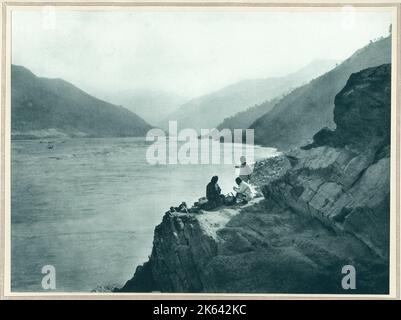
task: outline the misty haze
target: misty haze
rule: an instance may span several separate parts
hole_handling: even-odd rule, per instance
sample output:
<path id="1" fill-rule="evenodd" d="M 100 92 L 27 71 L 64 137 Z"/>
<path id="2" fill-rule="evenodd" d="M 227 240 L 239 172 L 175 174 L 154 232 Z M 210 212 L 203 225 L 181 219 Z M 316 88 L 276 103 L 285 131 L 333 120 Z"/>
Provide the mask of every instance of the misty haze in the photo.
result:
<path id="1" fill-rule="evenodd" d="M 327 10 L 211 9 L 147 8 L 124 10 L 63 10 L 48 7 L 35 10 L 14 10 L 12 16 L 11 112 L 12 162 L 11 192 L 12 250 L 12 290 L 43 292 L 41 267 L 53 265 L 57 275 L 57 291 L 78 292 L 215 292 L 250 293 L 388 293 L 389 265 L 389 194 L 392 13 L 386 10 L 357 10 L 350 8 Z M 193 129 L 199 134 L 191 144 L 197 149 L 206 137 L 200 135 L 202 129 L 252 130 L 255 145 L 231 144 L 223 136 L 216 140 L 236 151 L 234 163 L 180 164 L 151 164 L 145 157 L 152 143 L 146 137 L 152 129 L 167 132 L 166 148 L 171 147 L 168 132 L 170 122 L 177 122 L 178 130 Z M 355 263 L 359 281 L 356 289 L 346 291 L 341 283 L 341 267 Z M 237 156 L 251 146 L 254 157 Z M 199 149 L 199 155 L 208 157 L 211 150 Z M 178 148 L 186 145 L 184 141 L 178 141 Z"/>

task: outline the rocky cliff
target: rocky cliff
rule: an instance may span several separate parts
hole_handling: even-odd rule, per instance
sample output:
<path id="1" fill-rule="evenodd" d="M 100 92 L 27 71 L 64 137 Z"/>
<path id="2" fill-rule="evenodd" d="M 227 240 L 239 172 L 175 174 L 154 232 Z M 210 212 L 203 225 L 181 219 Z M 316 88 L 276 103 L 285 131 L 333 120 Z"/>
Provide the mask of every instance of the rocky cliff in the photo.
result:
<path id="1" fill-rule="evenodd" d="M 390 65 L 383 65 L 353 74 L 335 100 L 334 120 L 337 126 L 335 130 L 324 129 L 315 134 L 313 143 L 302 148 L 294 150 L 281 157 L 266 160 L 256 164 L 253 181 L 263 193 L 263 197 L 256 198 L 246 206 L 225 208 L 199 214 L 166 213 L 161 224 L 155 228 L 153 248 L 149 261 L 137 268 L 134 276 L 120 291 L 205 292 L 271 293 L 388 293 L 389 196 L 390 152 Z M 356 268 L 356 290 L 344 290 L 341 285 L 342 267 L 351 264 Z"/>

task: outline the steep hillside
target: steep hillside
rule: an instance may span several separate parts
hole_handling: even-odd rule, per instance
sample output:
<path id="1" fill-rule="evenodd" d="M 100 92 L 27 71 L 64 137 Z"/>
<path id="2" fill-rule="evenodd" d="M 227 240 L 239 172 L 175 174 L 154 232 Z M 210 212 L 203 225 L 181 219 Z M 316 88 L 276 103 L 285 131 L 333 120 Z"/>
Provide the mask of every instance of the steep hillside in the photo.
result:
<path id="1" fill-rule="evenodd" d="M 264 79 L 245 80 L 204 96 L 194 99 L 183 105 L 175 112 L 171 114 L 163 121 L 159 125 L 164 128 L 167 126 L 169 120 L 177 120 L 179 128 L 192 128 L 198 130 L 202 128 L 214 128 L 220 124 L 225 118 L 232 116 L 239 112 L 243 111 L 252 106 L 277 97 L 305 83 L 329 70 L 335 66 L 335 61 L 317 60 L 298 71 L 285 77 L 270 78 Z"/>
<path id="2" fill-rule="evenodd" d="M 272 110 L 254 122 L 250 127 L 255 130 L 255 143 L 272 147 L 276 147 L 283 150 L 302 145 L 308 142 L 317 131 L 324 127 L 334 127 L 333 117 L 334 101 L 335 95 L 343 88 L 351 74 L 366 68 L 377 66 L 386 63 L 391 63 L 391 39 L 389 37 L 367 45 L 358 51 L 334 69 L 318 78 L 312 81 L 308 84 L 296 89 L 276 104 Z"/>
<path id="3" fill-rule="evenodd" d="M 220 124 L 217 127 L 218 130 L 226 129 L 230 129 L 232 131 L 235 129 L 246 129 L 250 127 L 252 123 L 265 114 L 271 110 L 277 103 L 281 99 L 277 98 L 278 99 L 273 99 L 263 103 L 263 104 L 253 106 L 244 111 L 239 112 L 232 116 L 227 118 Z"/>
<path id="4" fill-rule="evenodd" d="M 59 79 L 50 79 L 38 77 L 24 67 L 13 65 L 11 79 L 12 91 L 11 110 L 12 134 L 13 138 L 30 138 L 66 136 L 109 137 L 138 136 L 144 136 L 151 127 L 142 118 L 122 107 L 113 105 L 95 98 L 82 91 L 66 81 Z"/>
<path id="5" fill-rule="evenodd" d="M 166 213 L 161 224 L 155 228 L 153 248 L 149 261 L 137 268 L 135 274 L 120 291 L 205 292 L 262 293 L 291 293 L 386 294 L 389 288 L 389 228 L 390 130 L 391 65 L 387 64 L 374 68 L 367 69 L 353 75 L 335 99 L 334 120 L 337 126 L 336 130 L 323 129 L 315 135 L 313 143 L 280 157 L 257 162 L 251 181 L 262 190 L 265 199 L 257 198 L 244 207 L 221 207 L 214 212 L 202 212 L 198 214 Z M 357 288 L 347 290 L 342 287 L 342 267 L 351 265 L 356 269 Z"/>

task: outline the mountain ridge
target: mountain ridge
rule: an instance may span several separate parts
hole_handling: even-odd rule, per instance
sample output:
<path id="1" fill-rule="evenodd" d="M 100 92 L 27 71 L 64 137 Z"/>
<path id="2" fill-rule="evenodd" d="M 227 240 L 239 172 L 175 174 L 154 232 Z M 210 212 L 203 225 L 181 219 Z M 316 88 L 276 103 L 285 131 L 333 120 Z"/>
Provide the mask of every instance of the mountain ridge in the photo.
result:
<path id="1" fill-rule="evenodd" d="M 370 44 L 358 50 L 335 68 L 305 85 L 295 89 L 278 102 L 271 110 L 261 117 L 256 120 L 249 128 L 254 129 L 255 137 L 255 143 L 265 146 L 275 147 L 281 150 L 285 150 L 307 144 L 312 138 L 313 134 L 324 127 L 334 128 L 334 123 L 333 119 L 334 101 L 335 96 L 346 83 L 351 74 L 370 67 L 374 67 L 386 63 L 391 63 L 391 37 L 386 37 Z"/>
<path id="2" fill-rule="evenodd" d="M 227 86 L 219 90 L 192 99 L 183 105 L 176 111 L 171 114 L 158 124 L 163 128 L 167 128 L 169 119 L 177 121 L 179 128 L 190 128 L 198 130 L 202 128 L 209 129 L 215 128 L 226 118 L 234 115 L 238 112 L 244 111 L 249 107 L 277 97 L 317 76 L 334 67 L 336 61 L 330 60 L 318 60 L 310 63 L 306 66 L 297 71 L 281 77 L 274 77 L 259 79 L 249 79 L 240 81 Z"/>
<path id="3" fill-rule="evenodd" d="M 12 65 L 11 84 L 11 113 L 12 137 L 16 139 L 33 138 L 42 138 L 52 131 L 52 136 L 75 137 L 109 137 L 144 136 L 151 126 L 138 116 L 121 106 L 117 106 L 92 96 L 71 83 L 59 78 L 48 78 L 38 77 L 26 67 L 16 65 Z"/>

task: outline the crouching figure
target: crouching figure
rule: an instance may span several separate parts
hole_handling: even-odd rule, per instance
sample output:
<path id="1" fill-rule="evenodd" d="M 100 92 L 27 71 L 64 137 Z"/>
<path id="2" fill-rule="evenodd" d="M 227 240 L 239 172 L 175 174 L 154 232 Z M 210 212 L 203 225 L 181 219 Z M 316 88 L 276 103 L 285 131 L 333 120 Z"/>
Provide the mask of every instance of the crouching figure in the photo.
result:
<path id="1" fill-rule="evenodd" d="M 253 199 L 254 195 L 254 193 L 251 186 L 240 178 L 241 177 L 237 177 L 235 181 L 237 185 L 233 187 L 233 190 L 237 192 L 236 197 L 238 202 L 241 203 L 245 204 L 249 201 Z"/>

